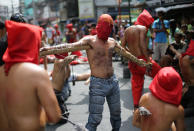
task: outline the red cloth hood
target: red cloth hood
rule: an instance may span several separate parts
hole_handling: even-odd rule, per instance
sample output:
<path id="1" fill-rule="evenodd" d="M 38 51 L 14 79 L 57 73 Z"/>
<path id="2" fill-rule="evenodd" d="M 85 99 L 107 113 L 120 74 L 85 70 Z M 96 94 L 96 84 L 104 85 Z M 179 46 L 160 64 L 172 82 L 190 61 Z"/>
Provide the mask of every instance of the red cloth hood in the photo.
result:
<path id="1" fill-rule="evenodd" d="M 189 55 L 190 56 L 194 56 L 194 40 L 191 40 L 189 44 L 189 46 L 185 53 L 182 54 L 182 56 Z"/>
<path id="2" fill-rule="evenodd" d="M 169 67 L 165 67 L 161 69 L 154 78 L 149 87 L 150 90 L 153 95 L 159 99 L 165 102 L 176 105 L 176 106 L 180 105 L 182 94 L 182 80 L 180 76 L 174 69 L 175 68 Z"/>
<path id="3" fill-rule="evenodd" d="M 92 29 L 91 31 L 91 35 L 96 35 L 97 34 L 97 30 L 96 29 Z"/>
<path id="4" fill-rule="evenodd" d="M 12 21 L 6 21 L 5 23 L 7 32 L 8 34 L 8 47 L 6 51 L 3 56 L 3 59 L 5 63 L 5 71 L 7 75 L 12 65 L 16 63 L 25 62 L 30 62 L 38 65 L 39 49 L 41 41 L 42 33 L 42 28 L 38 27 L 38 26 L 22 23 L 20 23 Z"/>
<path id="5" fill-rule="evenodd" d="M 144 9 L 142 13 L 138 16 L 137 21 L 136 20 L 135 25 L 142 25 L 147 27 L 148 29 L 149 27 L 154 21 L 153 17 L 152 17 L 148 11 Z"/>
<path id="6" fill-rule="evenodd" d="M 103 40 L 105 41 L 107 40 L 109 36 L 112 31 L 113 27 L 113 20 L 111 16 L 107 14 L 103 14 L 99 17 L 98 22 L 96 27 L 97 33 L 98 38 Z"/>
<path id="7" fill-rule="evenodd" d="M 71 32 L 73 28 L 73 24 L 68 24 L 67 23 L 66 28 L 68 28 Z"/>

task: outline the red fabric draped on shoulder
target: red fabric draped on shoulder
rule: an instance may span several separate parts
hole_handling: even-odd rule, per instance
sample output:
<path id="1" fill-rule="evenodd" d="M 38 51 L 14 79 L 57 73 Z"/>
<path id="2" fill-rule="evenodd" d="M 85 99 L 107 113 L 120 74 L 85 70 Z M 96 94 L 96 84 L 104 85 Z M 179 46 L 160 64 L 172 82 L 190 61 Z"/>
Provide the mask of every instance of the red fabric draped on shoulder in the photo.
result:
<path id="1" fill-rule="evenodd" d="M 30 62 L 36 64 L 38 64 L 39 51 L 40 43 L 41 43 L 42 31 L 43 29 L 38 26 L 22 23 L 20 23 L 12 21 L 6 21 L 5 23 L 7 32 L 8 34 L 8 47 L 6 51 L 3 56 L 3 59 L 5 63 L 5 71 L 7 75 L 12 65 L 16 63 L 26 62 Z"/>

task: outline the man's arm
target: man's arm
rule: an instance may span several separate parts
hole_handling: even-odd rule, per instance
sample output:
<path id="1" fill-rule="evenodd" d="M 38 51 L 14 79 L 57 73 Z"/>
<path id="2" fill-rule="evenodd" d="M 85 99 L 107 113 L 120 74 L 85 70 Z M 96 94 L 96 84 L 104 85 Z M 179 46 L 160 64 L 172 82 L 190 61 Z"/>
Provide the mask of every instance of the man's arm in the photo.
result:
<path id="1" fill-rule="evenodd" d="M 180 54 L 171 44 L 169 49 L 175 54 L 178 59 L 180 59 L 182 55 L 181 56 L 181 52 Z"/>
<path id="2" fill-rule="evenodd" d="M 126 36 L 126 33 L 125 33 L 123 38 L 121 40 L 121 46 L 126 50 L 129 52 L 130 52 L 126 45 L 127 43 L 125 34 Z"/>
<path id="3" fill-rule="evenodd" d="M 59 54 L 67 52 L 71 52 L 81 50 L 86 50 L 91 48 L 90 44 L 89 46 L 90 38 L 82 38 L 82 39 L 76 42 L 72 43 L 66 43 L 54 46 L 48 47 L 44 47 L 40 49 L 40 56 L 42 56 L 54 54 Z"/>
<path id="4" fill-rule="evenodd" d="M 136 109 L 133 114 L 133 116 L 132 125 L 137 127 L 140 128 L 141 128 L 141 116 L 139 110 L 140 109 Z"/>
<path id="5" fill-rule="evenodd" d="M 140 47 L 141 51 L 145 57 L 147 61 L 148 64 L 150 61 L 148 52 L 147 48 L 148 50 L 147 46 L 148 47 L 147 41 L 145 40 L 147 40 L 146 37 L 147 33 L 146 29 L 142 29 L 140 32 Z"/>
<path id="6" fill-rule="evenodd" d="M 37 91 L 37 95 L 42 106 L 46 114 L 47 121 L 52 123 L 56 123 L 60 120 L 61 112 L 55 95 L 52 87 L 51 80 L 50 82 L 49 77 L 46 71 L 45 70 L 43 71 L 39 71 L 37 77 L 36 76 L 37 83 L 36 81 Z"/>
<path id="7" fill-rule="evenodd" d="M 174 122 L 176 127 L 176 131 L 185 131 L 184 120 L 184 110 L 182 106 L 181 105 L 177 108 L 179 108 L 179 114 L 177 116 L 177 120 L 174 121 L 176 122 Z"/>
<path id="8" fill-rule="evenodd" d="M 143 128 L 141 126 L 142 117 L 147 117 L 150 115 L 147 115 L 143 116 L 145 115 L 140 115 L 140 108 L 138 108 L 134 111 L 133 115 L 133 119 L 132 124 L 137 127 L 139 128 Z M 139 104 L 140 107 L 144 107 L 145 104 L 146 106 L 147 102 L 148 93 L 147 93 L 143 95 L 142 95 L 140 99 Z"/>
<path id="9" fill-rule="evenodd" d="M 147 63 L 143 60 L 139 59 L 133 55 L 125 49 L 122 47 L 121 47 L 115 40 L 116 44 L 114 48 L 115 52 L 116 52 L 121 55 L 127 58 L 133 62 L 139 65 L 139 66 L 143 66 L 144 68 L 144 66 L 149 67 L 150 65 L 151 64 Z"/>

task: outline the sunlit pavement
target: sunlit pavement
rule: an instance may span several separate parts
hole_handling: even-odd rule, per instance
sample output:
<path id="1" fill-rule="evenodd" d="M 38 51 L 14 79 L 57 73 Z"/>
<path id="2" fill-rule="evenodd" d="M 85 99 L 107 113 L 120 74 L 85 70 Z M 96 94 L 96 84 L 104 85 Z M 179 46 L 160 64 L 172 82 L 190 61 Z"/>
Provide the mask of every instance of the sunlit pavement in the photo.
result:
<path id="1" fill-rule="evenodd" d="M 121 131 L 140 131 L 140 130 L 132 126 L 132 112 L 133 108 L 132 97 L 131 86 L 130 79 L 123 79 L 123 67 L 126 65 L 122 65 L 120 61 L 116 61 L 118 62 L 113 62 L 114 70 L 117 77 L 119 81 L 120 90 L 121 98 L 121 112 L 122 124 L 120 130 Z M 84 81 L 79 81 L 81 82 L 76 82 L 74 87 L 71 82 L 70 84 L 72 90 L 72 94 L 67 101 L 67 106 L 70 112 L 69 120 L 70 120 L 76 123 L 81 123 L 84 127 L 87 122 L 88 116 L 88 103 L 89 99 L 88 95 L 89 89 L 89 85 L 84 85 Z M 111 131 L 112 127 L 111 129 L 109 110 L 106 101 L 104 105 L 103 117 L 101 122 L 99 126 L 98 127 L 97 131 Z M 74 131 L 74 130 L 73 126 L 69 123 L 62 125 L 56 125 L 48 126 L 46 127 L 46 131 Z M 73 72 L 79 74 L 90 71 L 89 70 L 89 65 L 87 64 L 81 64 L 73 66 Z M 148 87 L 152 79 L 149 77 L 145 77 L 144 89 L 144 93 L 145 92 L 149 91 Z M 53 66 L 53 64 L 48 64 L 48 70 L 52 70 Z"/>

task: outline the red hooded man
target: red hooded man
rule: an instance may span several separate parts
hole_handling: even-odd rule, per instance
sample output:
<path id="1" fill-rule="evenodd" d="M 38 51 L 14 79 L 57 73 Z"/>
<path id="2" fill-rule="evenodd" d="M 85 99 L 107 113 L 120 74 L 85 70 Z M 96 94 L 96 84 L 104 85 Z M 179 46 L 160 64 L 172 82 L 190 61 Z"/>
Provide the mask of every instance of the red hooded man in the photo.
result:
<path id="1" fill-rule="evenodd" d="M 135 111 L 133 119 L 133 125 L 140 128 L 144 131 L 169 131 L 171 127 L 173 131 L 185 131 L 184 122 L 184 110 L 181 104 L 182 94 L 182 81 L 180 76 L 173 67 L 163 67 L 157 74 L 154 78 L 149 87 L 150 91 L 149 93 L 145 93 L 141 98 L 140 101 L 139 106 L 143 107 L 149 110 L 151 114 L 148 115 L 148 116 L 141 114 L 141 110 L 140 108 Z"/>
<path id="2" fill-rule="evenodd" d="M 73 27 L 73 24 L 67 24 L 66 27 L 68 30 L 66 33 L 67 42 L 70 43 L 76 42 L 77 40 L 76 39 L 76 35 L 77 35 L 76 31 Z M 83 55 L 82 54 L 80 51 L 76 51 L 72 52 L 72 55 L 75 55 L 79 57 Z"/>
<path id="3" fill-rule="evenodd" d="M 152 69 L 147 72 L 147 75 L 151 76 L 153 78 L 157 73 L 160 69 L 160 66 L 155 62 L 152 59 L 149 55 L 147 48 L 148 47 L 148 43 L 146 43 L 147 36 L 147 32 L 150 26 L 153 22 L 154 20 L 147 10 L 144 10 L 138 17 L 136 23 L 135 21 L 135 25 L 128 27 L 125 31 L 124 38 L 123 36 L 122 42 L 122 46 L 131 53 L 138 58 L 143 60 L 148 63 L 152 63 Z M 129 61 L 128 66 L 132 75 L 131 84 L 132 82 L 132 93 L 133 99 L 134 109 L 138 108 L 138 104 L 141 96 L 144 82 L 144 76 L 146 73 L 146 69 L 147 68 L 138 66 L 137 64 L 131 61 Z"/>
<path id="4" fill-rule="evenodd" d="M 88 122 L 85 127 L 90 131 L 96 131 L 97 127 L 100 123 L 102 119 L 103 107 L 106 98 L 110 111 L 110 119 L 112 127 L 114 131 L 119 131 L 121 124 L 121 118 L 120 95 L 120 91 L 117 79 L 114 74 L 114 69 L 112 65 L 112 56 L 114 51 L 127 58 L 134 62 L 136 62 L 143 66 L 150 66 L 143 61 L 144 60 L 139 60 L 128 52 L 117 43 L 114 39 L 109 37 L 113 27 L 113 20 L 111 16 L 107 14 L 103 14 L 99 17 L 96 29 L 98 34 L 93 36 L 92 35 L 86 36 L 77 42 L 69 44 L 66 44 L 58 46 L 49 47 L 45 47 L 41 49 L 41 55 L 45 55 L 56 52 L 55 50 L 61 53 L 69 51 L 82 50 L 86 50 L 87 56 L 91 71 L 90 83 L 89 100 L 89 115 Z"/>
<path id="5" fill-rule="evenodd" d="M 53 90 L 51 80 L 50 82 L 48 74 L 45 70 L 38 66 L 39 49 L 41 41 L 42 31 L 40 27 L 32 25 L 10 21 L 6 21 L 5 24 L 8 35 L 8 46 L 3 56 L 3 59 L 5 63 L 4 65 L 0 67 L 0 118 L 0 129 L 4 131 L 11 131 L 15 130 L 20 131 L 43 131 L 46 124 L 46 122 L 57 123 L 60 119 L 60 109 L 55 95 Z"/>

